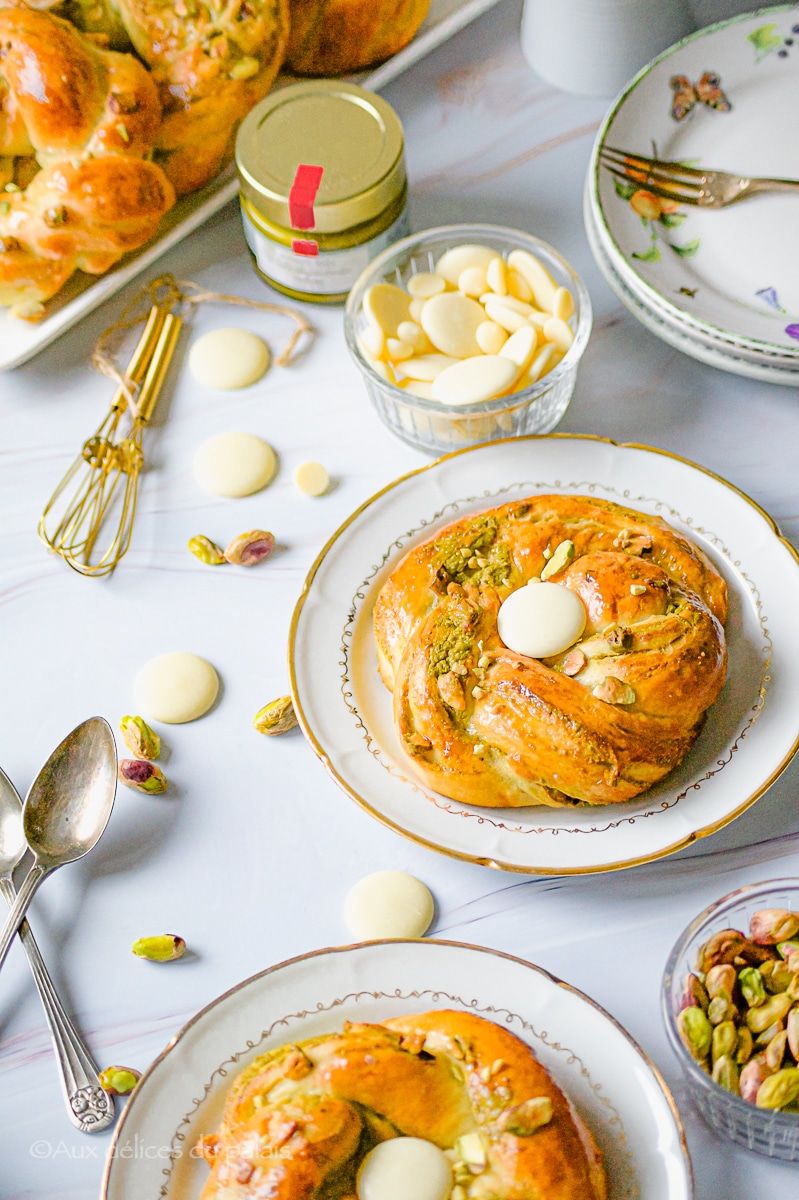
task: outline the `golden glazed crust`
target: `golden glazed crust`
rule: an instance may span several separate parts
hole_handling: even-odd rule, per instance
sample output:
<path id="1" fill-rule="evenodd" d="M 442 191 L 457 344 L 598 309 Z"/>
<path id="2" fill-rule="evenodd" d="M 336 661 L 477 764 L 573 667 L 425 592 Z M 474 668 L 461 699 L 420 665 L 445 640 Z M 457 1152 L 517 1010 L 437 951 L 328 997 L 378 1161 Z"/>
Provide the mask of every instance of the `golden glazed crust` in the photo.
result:
<path id="1" fill-rule="evenodd" d="M 430 0 L 290 0 L 291 26 L 286 59 L 287 66 L 295 73 L 314 76 L 343 74 L 375 65 L 396 53 L 409 43 L 428 14 Z"/>
<path id="2" fill-rule="evenodd" d="M 157 138 L 155 157 L 180 196 L 207 185 L 233 157 L 237 127 L 244 117 L 269 91 L 283 60 L 289 32 L 288 0 L 98 0 L 90 5 L 74 0 L 65 0 L 58 9 L 81 28 L 108 36 L 115 45 L 135 50 L 148 66 L 159 92 L 164 118 Z"/>
<path id="3" fill-rule="evenodd" d="M 17 315 L 34 318 L 41 315 L 43 302 L 53 296 L 77 268 L 95 274 L 107 270 L 127 251 L 138 247 L 154 234 L 161 218 L 174 202 L 174 190 L 161 169 L 148 159 L 159 131 L 161 111 L 157 90 L 145 67 L 130 55 L 101 50 L 67 23 L 50 14 L 0 3 L 0 184 L 17 189 L 0 193 L 0 305 L 9 305 Z"/>
<path id="4" fill-rule="evenodd" d="M 424 1138 L 441 1147 L 455 1164 L 464 1148 L 457 1142 L 466 1135 L 474 1153 L 474 1170 L 465 1171 L 464 1194 L 474 1200 L 607 1200 L 606 1178 L 599 1150 L 572 1106 L 526 1044 L 504 1028 L 467 1012 L 443 1011 L 392 1018 L 381 1025 L 346 1025 L 344 1032 L 284 1046 L 259 1058 L 232 1084 L 218 1132 L 201 1140 L 199 1150 L 213 1168 L 201 1200 L 353 1200 L 358 1167 L 371 1147 L 396 1135 Z M 527 1102 L 542 1099 L 551 1105 L 551 1118 L 536 1129 Z"/>
<path id="5" fill-rule="evenodd" d="M 405 556 L 381 590 L 373 612 L 380 676 L 394 694 L 395 729 L 416 773 L 435 791 L 461 802 L 489 807 L 615 803 L 633 799 L 680 763 L 698 735 L 705 713 L 719 695 L 726 673 L 726 584 L 702 551 L 662 520 L 593 497 L 552 495 L 517 501 L 453 523 Z M 575 658 L 570 651 L 542 661 L 507 650 L 497 635 L 497 612 L 506 595 L 542 573 L 552 552 L 564 541 L 573 543 L 574 559 L 550 577 L 582 597 L 588 621 Z"/>

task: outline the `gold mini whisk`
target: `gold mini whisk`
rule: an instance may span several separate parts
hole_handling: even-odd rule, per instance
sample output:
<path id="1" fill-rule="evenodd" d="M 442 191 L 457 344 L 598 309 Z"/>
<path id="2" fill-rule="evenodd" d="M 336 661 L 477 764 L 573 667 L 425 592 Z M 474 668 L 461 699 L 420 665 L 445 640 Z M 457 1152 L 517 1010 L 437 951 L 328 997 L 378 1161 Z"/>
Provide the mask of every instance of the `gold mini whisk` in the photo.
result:
<path id="1" fill-rule="evenodd" d="M 128 390 L 135 398 L 133 406 L 129 404 L 124 387 L 117 388 L 108 414 L 93 436 L 86 441 L 81 452 L 55 490 L 42 515 L 38 530 L 40 539 L 80 574 L 99 577 L 111 572 L 129 548 L 136 509 L 139 477 L 144 461 L 142 434 L 152 414 L 169 367 L 183 322 L 161 304 L 155 304 L 151 309 L 138 344 L 127 369 Z M 103 526 L 112 527 L 116 528 L 109 546 L 99 552 L 96 548 Z M 126 414 L 129 427 L 125 436 L 120 437 L 120 426 Z"/>

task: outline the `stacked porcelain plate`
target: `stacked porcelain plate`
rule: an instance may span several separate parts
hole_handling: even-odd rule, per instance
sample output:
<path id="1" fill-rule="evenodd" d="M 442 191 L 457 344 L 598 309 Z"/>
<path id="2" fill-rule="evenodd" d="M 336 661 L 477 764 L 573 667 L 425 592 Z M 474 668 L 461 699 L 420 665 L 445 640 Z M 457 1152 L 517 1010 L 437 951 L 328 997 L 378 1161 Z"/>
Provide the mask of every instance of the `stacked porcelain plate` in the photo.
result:
<path id="1" fill-rule="evenodd" d="M 799 82 L 799 7 L 794 4 L 765 9 L 704 29 L 670 48 L 645 68 L 623 92 L 603 124 L 594 147 L 585 193 L 585 223 L 592 251 L 608 283 L 627 308 L 658 337 L 697 359 L 735 374 L 799 387 L 799 193 L 759 196 L 724 209 L 700 209 L 660 200 L 635 181 L 616 178 L 602 164 L 602 147 L 745 175 L 799 179 L 799 143 L 794 130 Z"/>

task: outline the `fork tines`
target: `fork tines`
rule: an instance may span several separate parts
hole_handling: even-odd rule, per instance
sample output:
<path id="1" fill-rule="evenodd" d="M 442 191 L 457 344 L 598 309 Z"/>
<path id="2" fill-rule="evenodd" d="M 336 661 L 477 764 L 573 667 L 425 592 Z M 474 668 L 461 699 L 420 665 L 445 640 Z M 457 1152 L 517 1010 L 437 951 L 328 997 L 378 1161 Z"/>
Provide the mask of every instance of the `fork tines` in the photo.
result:
<path id="1" fill-rule="evenodd" d="M 678 162 L 660 160 L 634 154 L 608 146 L 603 146 L 600 153 L 602 163 L 611 175 L 622 180 L 639 184 L 659 197 L 682 204 L 695 205 L 702 203 L 704 195 L 703 186 L 706 181 L 705 172 Z"/>

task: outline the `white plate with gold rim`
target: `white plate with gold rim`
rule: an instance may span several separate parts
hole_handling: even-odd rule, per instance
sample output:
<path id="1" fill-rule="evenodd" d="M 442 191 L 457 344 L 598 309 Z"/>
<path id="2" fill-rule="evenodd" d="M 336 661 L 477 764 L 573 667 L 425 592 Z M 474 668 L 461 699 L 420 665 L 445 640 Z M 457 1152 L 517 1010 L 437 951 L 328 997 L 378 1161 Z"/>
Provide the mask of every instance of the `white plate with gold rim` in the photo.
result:
<path id="1" fill-rule="evenodd" d="M 138 250 L 124 257 L 116 267 L 97 278 L 78 272 L 47 305 L 44 319 L 34 323 L 8 318 L 6 309 L 0 308 L 0 372 L 16 367 L 29 360 L 117 292 L 237 196 L 239 180 L 232 165 L 204 189 L 181 199 L 162 221 L 156 236 Z M 431 0 L 430 9 L 424 22 L 409 45 L 377 68 L 347 78 L 373 91 L 380 90 L 496 4 L 500 0 Z M 295 81 L 291 76 L 280 76 L 276 87 Z"/>
<path id="2" fill-rule="evenodd" d="M 491 950 L 451 942 L 423 941 L 376 942 L 321 951 L 288 961 L 251 978 L 213 1002 L 186 1025 L 144 1075 L 116 1129 L 100 1200 L 197 1200 L 209 1170 L 191 1151 L 199 1137 L 215 1131 L 226 1093 L 239 1071 L 257 1056 L 282 1044 L 340 1030 L 344 1021 L 375 1022 L 408 1012 L 450 1008 L 464 1009 L 504 1025 L 531 1047 L 593 1132 L 605 1156 L 612 1200 L 691 1200 L 694 1185 L 682 1127 L 672 1099 L 660 1075 L 629 1035 L 592 1000 L 533 965 Z"/>
<path id="3" fill-rule="evenodd" d="M 762 795 L 790 761 L 799 745 L 799 645 L 794 618 L 799 606 L 799 557 L 767 515 L 736 488 L 692 463 L 662 451 L 575 435 L 551 435 L 494 442 L 449 455 L 396 481 L 363 505 L 333 536 L 310 571 L 292 621 L 289 654 L 294 706 L 307 738 L 338 785 L 377 819 L 417 842 L 450 855 L 497 868 L 536 874 L 578 874 L 617 869 L 660 858 L 724 827 Z M 482 511 L 513 499 L 552 492 L 592 495 L 661 516 L 700 545 L 724 574 L 730 595 L 728 679 L 688 757 L 659 784 L 629 803 L 602 807 L 490 809 L 466 806 L 433 793 L 414 778 L 394 735 L 391 696 L 378 677 L 372 628 L 372 607 L 382 584 L 408 548 L 464 514 Z"/>

